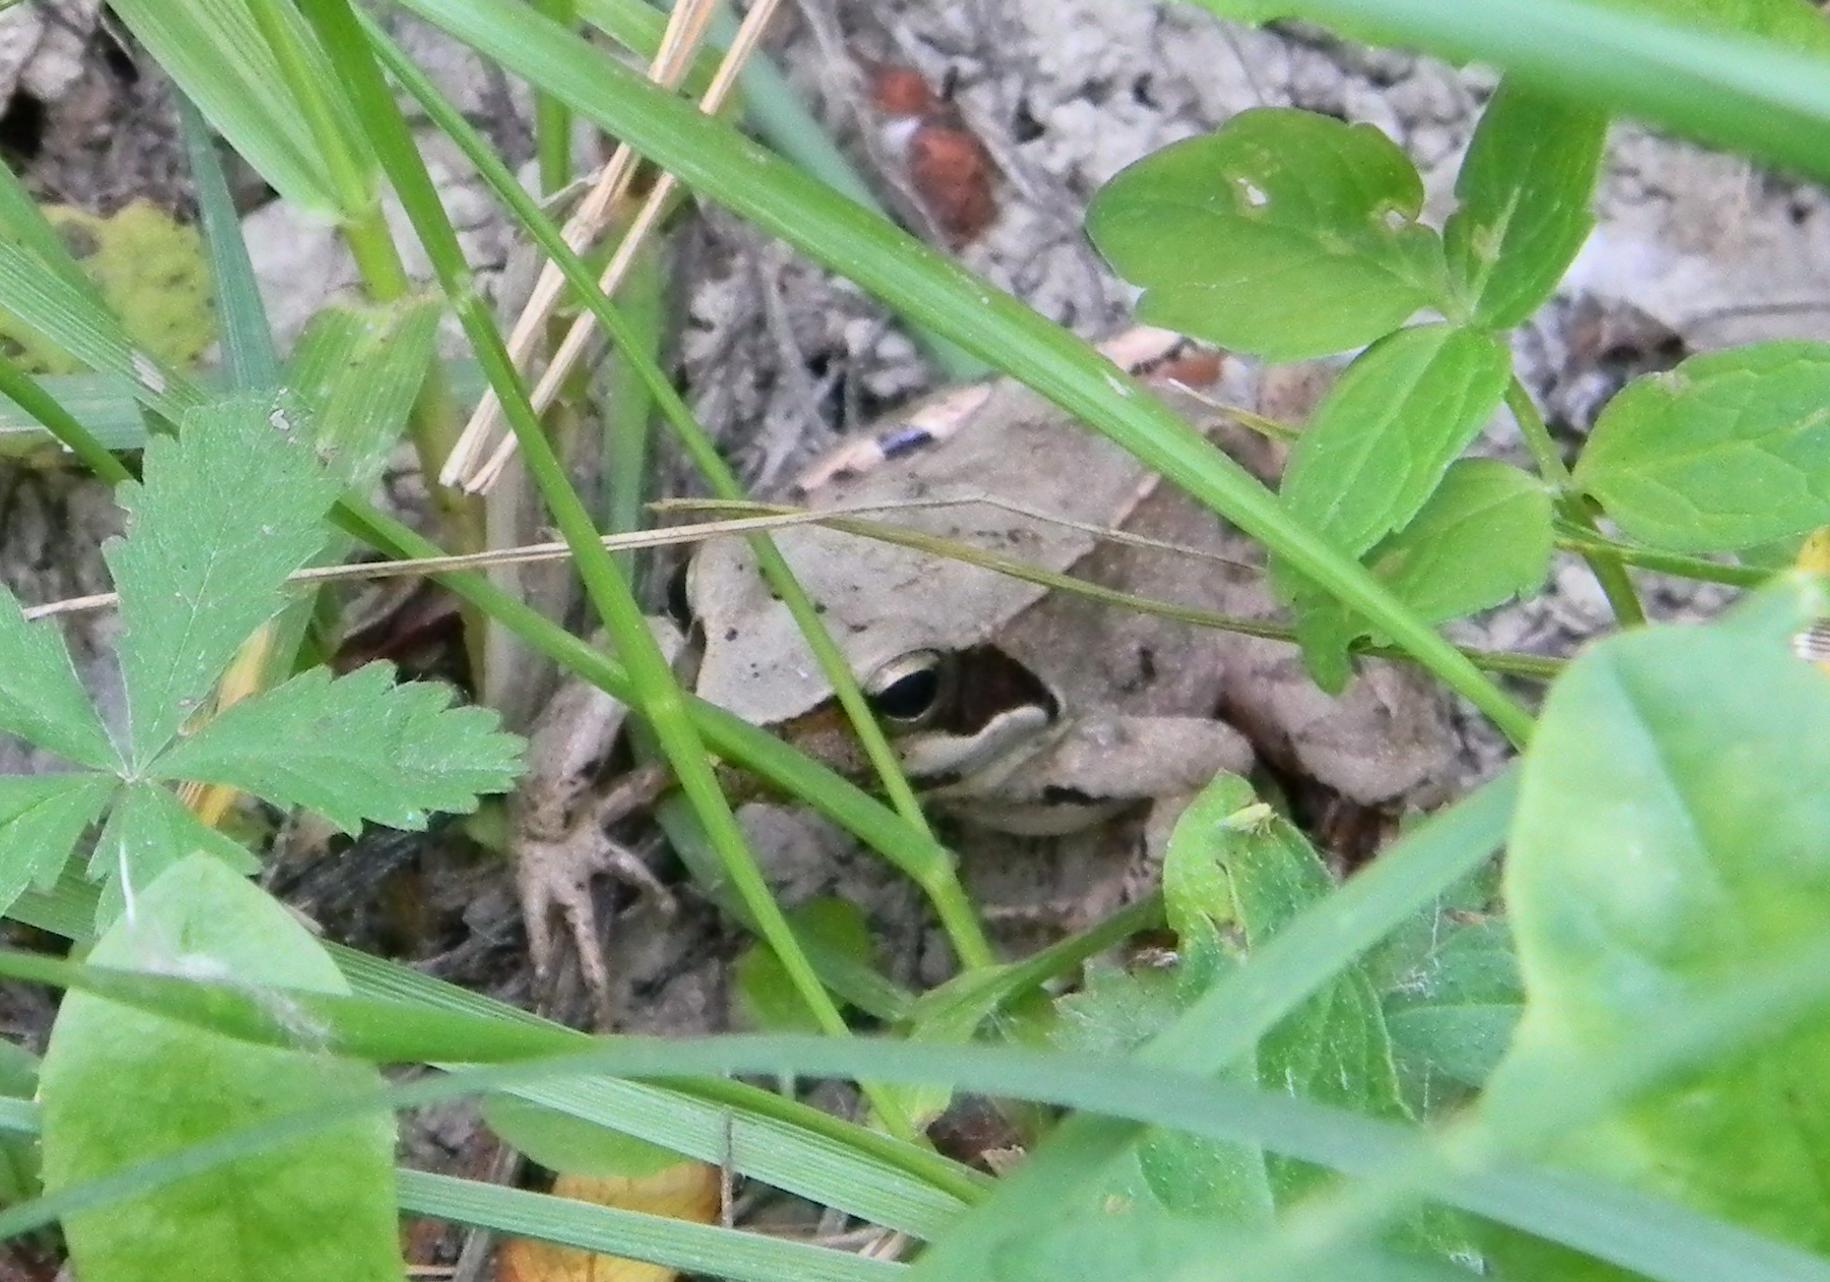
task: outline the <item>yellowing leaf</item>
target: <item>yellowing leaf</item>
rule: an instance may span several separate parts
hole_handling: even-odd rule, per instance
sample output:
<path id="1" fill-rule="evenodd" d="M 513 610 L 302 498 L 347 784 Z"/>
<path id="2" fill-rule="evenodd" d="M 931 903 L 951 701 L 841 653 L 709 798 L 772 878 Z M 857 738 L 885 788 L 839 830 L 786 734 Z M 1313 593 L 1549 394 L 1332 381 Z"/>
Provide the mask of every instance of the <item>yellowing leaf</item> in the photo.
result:
<path id="1" fill-rule="evenodd" d="M 707 1225 L 717 1220 L 720 1206 L 719 1169 L 703 1162 L 682 1162 L 642 1177 L 593 1178 L 561 1174 L 551 1189 L 553 1196 Z M 516 1238 L 504 1245 L 497 1258 L 496 1282 L 669 1282 L 677 1272 L 665 1266 Z"/>
<path id="2" fill-rule="evenodd" d="M 135 345 L 162 363 L 181 368 L 194 365 L 215 337 L 215 325 L 210 303 L 210 283 L 198 232 L 147 201 L 136 201 L 107 218 L 70 206 L 49 206 L 43 212 Z M 74 373 L 84 366 L 61 349 L 28 331 L 7 329 L 0 332 L 18 346 L 22 363 L 33 372 Z"/>

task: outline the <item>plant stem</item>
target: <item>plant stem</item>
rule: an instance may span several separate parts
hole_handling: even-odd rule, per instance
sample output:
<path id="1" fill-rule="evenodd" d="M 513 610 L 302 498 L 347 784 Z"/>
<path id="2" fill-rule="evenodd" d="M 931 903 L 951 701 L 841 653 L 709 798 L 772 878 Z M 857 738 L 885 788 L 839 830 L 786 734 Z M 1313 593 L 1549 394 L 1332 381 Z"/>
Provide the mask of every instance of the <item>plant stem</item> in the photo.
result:
<path id="1" fill-rule="evenodd" d="M 1586 497 L 1578 491 L 1542 416 L 1522 382 L 1514 374 L 1504 396 L 1527 447 L 1532 453 L 1542 479 L 1553 487 L 1555 507 L 1563 518 L 1583 531 L 1600 536 Z M 1596 550 L 1582 553 L 1622 627 L 1646 623 L 1646 614 L 1620 557 L 1604 551 Z"/>
<path id="2" fill-rule="evenodd" d="M 1772 577 L 1771 572 L 1752 566 L 1727 564 L 1683 555 L 1630 546 L 1596 535 L 1579 534 L 1560 537 L 1556 541 L 1559 548 L 1585 555 L 1598 554 L 1612 557 L 1619 561 L 1659 573 L 1700 581 L 1750 588 L 1758 587 Z"/>
<path id="3" fill-rule="evenodd" d="M 111 485 L 134 479 L 131 471 L 53 397 L 9 358 L 0 353 L 0 393 L 14 401 L 78 458 L 95 475 Z"/>
<path id="4" fill-rule="evenodd" d="M 325 68 L 314 66 L 310 48 L 277 0 L 258 0 L 248 7 L 281 70 L 291 96 L 306 121 L 336 193 L 343 236 L 369 293 L 378 301 L 390 302 L 406 295 L 413 286 L 385 220 L 372 168 L 326 89 Z M 408 427 L 436 511 L 449 541 L 462 550 L 479 550 L 485 543 L 481 504 L 436 483 L 438 473 L 457 436 L 458 425 L 454 402 L 439 370 L 430 371 Z M 481 654 L 480 640 L 470 636 L 468 642 L 473 661 Z"/>
<path id="5" fill-rule="evenodd" d="M 571 179 L 572 171 L 571 143 L 573 116 L 566 103 L 537 87 L 535 94 L 535 136 L 541 189 L 544 195 L 550 196 L 564 188 Z M 577 27 L 576 0 L 536 0 L 536 6 L 543 15 L 569 29 Z"/>

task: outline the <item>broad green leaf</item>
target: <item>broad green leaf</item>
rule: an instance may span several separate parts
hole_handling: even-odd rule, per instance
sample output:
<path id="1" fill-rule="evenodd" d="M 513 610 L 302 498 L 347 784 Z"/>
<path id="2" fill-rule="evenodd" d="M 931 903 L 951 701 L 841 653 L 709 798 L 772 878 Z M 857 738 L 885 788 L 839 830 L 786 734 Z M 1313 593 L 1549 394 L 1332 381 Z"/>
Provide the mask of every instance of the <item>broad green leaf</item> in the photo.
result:
<path id="1" fill-rule="evenodd" d="M 1194 1136 L 1162 1128 L 1150 1128 L 1103 1175 L 1101 1185 L 1088 1202 L 1089 1207 L 1142 1204 L 1241 1225 L 1269 1226 L 1276 1206 L 1265 1151 L 1257 1144 Z M 1129 974 L 1108 965 L 1090 966 L 1082 991 L 1060 999 L 1051 1038 L 1060 1048 L 1081 1053 L 1127 1053 L 1173 1023 L 1186 1007 L 1195 987 L 1174 971 L 1151 971 Z M 1251 1082 L 1256 1076 L 1256 1060 L 1249 1056 L 1220 1075 L 1233 1082 Z"/>
<path id="2" fill-rule="evenodd" d="M 745 951 L 734 966 L 735 997 L 748 1022 L 758 1029 L 773 1031 L 820 1031 L 775 955 L 760 940 Z M 787 911 L 788 922 L 805 945 L 837 955 L 861 960 L 865 965 L 874 967 L 875 942 L 864 914 L 856 904 L 837 898 L 820 898 Z"/>
<path id="3" fill-rule="evenodd" d="M 1459 207 L 1443 227 L 1444 250 L 1452 280 L 1464 296 L 1476 323 L 1504 330 L 1522 322 L 1548 299 L 1588 235 L 1594 220 L 1591 207 L 1609 125 L 1606 114 L 1538 95 L 1506 79 L 1485 108 L 1456 182 Z"/>
<path id="4" fill-rule="evenodd" d="M 257 0 L 204 0 L 176 5 L 156 0 L 121 0 L 110 7 L 220 132 L 288 202 L 324 216 L 353 212 L 340 206 L 336 184 L 304 112 L 286 89 L 287 79 L 250 9 Z M 340 134 L 350 145 L 359 147 L 361 132 L 337 88 L 338 78 L 293 5 L 273 5 L 269 15 L 290 30 L 310 65 L 305 69 L 325 89 Z M 372 173 L 373 161 L 363 149 L 357 151 Z"/>
<path id="5" fill-rule="evenodd" d="M 483 1119 L 501 1138 L 535 1162 L 554 1171 L 595 1178 L 639 1178 L 691 1159 L 681 1154 L 634 1137 L 510 1095 L 490 1095 L 482 1101 Z"/>
<path id="6" fill-rule="evenodd" d="M 1319 532 L 1344 553 L 1359 556 L 1388 534 L 1410 522 L 1436 490 L 1447 468 L 1476 436 L 1498 406 L 1511 372 L 1510 356 L 1503 344 L 1490 333 L 1432 324 L 1405 330 L 1381 341 L 1357 358 L 1318 406 L 1291 453 L 1280 491 L 1287 512 Z"/>
<path id="7" fill-rule="evenodd" d="M 1424 198 L 1419 174 L 1404 153 L 1377 129 L 1295 109 L 1261 108 L 1240 113 L 1214 134 L 1176 143 L 1129 166 L 1100 190 L 1086 220 L 1094 243 L 1125 278 L 1146 288 L 1137 313 L 1150 322 L 1274 360 L 1296 360 L 1348 349 L 1377 339 L 1441 297 L 1444 269 L 1436 233 L 1415 222 Z"/>
<path id="8" fill-rule="evenodd" d="M 118 782 L 112 775 L 82 773 L 0 777 L 0 913 L 6 910 L 29 885 L 44 889 L 55 883 L 82 833 L 97 820 Z"/>
<path id="9" fill-rule="evenodd" d="M 1327 867 L 1294 827 L 1258 800 L 1247 781 L 1223 774 L 1184 811 L 1169 842 L 1164 871 L 1165 908 L 1178 939 L 1179 960 L 1175 970 L 1140 976 L 1104 975 L 1083 995 L 1060 1003 L 1076 1049 L 1128 1051 L 1169 1024 L 1198 996 L 1335 887 Z M 1363 967 L 1353 964 L 1269 1031 L 1248 1061 L 1234 1065 L 1229 1075 L 1376 1117 L 1407 1117 L 1377 997 Z M 1172 1211 L 1205 1214 L 1240 1224 L 1269 1223 L 1273 1208 L 1299 1199 L 1327 1178 L 1321 1169 L 1242 1145 L 1151 1131 L 1119 1167 L 1107 1193 L 1126 1201 L 1146 1198 Z M 1451 1225 L 1433 1218 L 1406 1225 L 1397 1241 L 1433 1253 L 1460 1242 Z"/>
<path id="10" fill-rule="evenodd" d="M 1113 1282 L 1114 1278 L 1155 1282 L 1192 1282 L 1226 1275 L 1216 1270 L 1216 1261 L 1244 1259 L 1263 1247 L 1263 1239 L 1237 1226 L 1218 1223 L 1210 1217 L 1172 1213 L 1150 1203 L 1111 1199 L 1095 1213 L 1073 1219 L 1049 1234 L 1016 1241 L 998 1256 L 994 1275 L 1002 1282 Z M 1305 1260 L 1309 1276 L 1363 1282 L 1470 1282 L 1477 1275 L 1453 1266 L 1365 1246 L 1356 1246 Z"/>
<path id="11" fill-rule="evenodd" d="M 1830 24 L 1809 0 L 1607 0 L 1609 5 L 1625 12 L 1635 11 L 1692 24 L 1702 28 L 1738 33 L 1779 41 L 1794 48 L 1830 53 Z"/>
<path id="12" fill-rule="evenodd" d="M 1797 534 L 1830 519 L 1830 344 L 1782 340 L 1691 357 L 1669 372 L 1637 379 L 1605 406 L 1574 472 L 1577 483 L 1600 501 L 1610 517 L 1631 537 L 1660 547 L 1687 552 L 1732 550 Z"/>
<path id="13" fill-rule="evenodd" d="M 1542 482 L 1509 464 L 1487 459 L 1461 459 L 1450 465 L 1436 490 L 1408 525 L 1381 541 L 1365 558 L 1369 567 L 1400 600 L 1431 624 L 1459 618 L 1538 590 L 1546 579 L 1553 547 L 1551 495 Z M 1297 623 L 1307 660 L 1321 685 L 1337 689 L 1347 676 L 1347 649 L 1363 634 L 1385 639 L 1333 601 L 1307 601 Z"/>
<path id="14" fill-rule="evenodd" d="M 86 1282 L 153 1282 L 182 1277 L 197 1282 L 241 1282 L 253 1278 L 333 1278 L 343 1282 L 398 1282 L 402 1275 L 394 1197 L 392 1117 L 378 1112 L 146 1192 L 128 1202 L 67 1216 L 63 1225 L 75 1267 Z M 41 1071 L 44 1181 L 54 1191 L 258 1122 L 382 1088 L 375 1068 L 321 1054 L 257 1046 L 80 993 L 65 996 Z M 285 908 L 210 856 L 182 857 L 138 898 L 136 913 L 100 939 L 90 957 L 94 964 L 132 969 L 176 969 L 316 992 L 347 993 L 347 984 L 320 946 Z"/>
<path id="15" fill-rule="evenodd" d="M 229 399 L 187 416 L 180 439 L 156 438 L 146 449 L 142 483 L 120 487 L 119 500 L 129 515 L 128 537 L 107 543 L 103 550 L 119 593 L 123 631 L 120 654 L 128 707 L 131 766 L 143 770 L 198 707 L 244 640 L 283 606 L 282 585 L 324 542 L 323 518 L 340 488 L 291 436 L 288 420 L 265 399 Z"/>
<path id="16" fill-rule="evenodd" d="M 1506 1051 L 1519 1020 L 1523 998 L 1507 923 L 1494 918 L 1445 919 L 1429 955 L 1382 993 L 1382 1007 L 1406 1101 L 1419 1116 L 1431 1117 L 1483 1086 Z"/>
<path id="17" fill-rule="evenodd" d="M 522 740 L 500 731 L 497 713 L 480 707 L 451 708 L 452 689 L 434 681 L 395 684 L 393 665 L 377 661 L 335 680 L 322 665 L 231 705 L 159 756 L 148 770 L 153 778 L 195 780 L 234 786 L 283 806 L 308 806 L 351 834 L 367 821 L 399 828 L 424 828 L 430 812 L 471 812 L 479 794 L 507 791 L 515 778 Z"/>
<path id="18" fill-rule="evenodd" d="M 1489 1086 L 1487 1106 L 1503 1111 L 1513 1082 L 1543 1053 L 1622 1056 L 1708 991 L 1723 991 L 1761 965 L 1777 965 L 1830 927 L 1830 680 L 1757 631 L 1719 627 L 1647 629 L 1606 640 L 1579 659 L 1552 690 L 1526 761 L 1505 874 L 1527 1004 L 1514 1049 Z M 1822 1155 L 1830 1138 L 1830 1031 L 1820 1018 L 1777 1040 L 1738 1051 L 1569 1138 L 1558 1151 L 1563 1160 L 1820 1252 L 1830 1249 L 1830 1210 L 1822 1196 Z M 1544 1257 L 1529 1243 L 1512 1241 L 1508 1277 L 1614 1278 L 1616 1271 Z"/>
<path id="19" fill-rule="evenodd" d="M 75 671 L 55 619 L 28 622 L 13 594 L 0 586 L 0 730 L 57 753 L 75 763 L 100 769 L 118 769 L 117 753 Z"/>

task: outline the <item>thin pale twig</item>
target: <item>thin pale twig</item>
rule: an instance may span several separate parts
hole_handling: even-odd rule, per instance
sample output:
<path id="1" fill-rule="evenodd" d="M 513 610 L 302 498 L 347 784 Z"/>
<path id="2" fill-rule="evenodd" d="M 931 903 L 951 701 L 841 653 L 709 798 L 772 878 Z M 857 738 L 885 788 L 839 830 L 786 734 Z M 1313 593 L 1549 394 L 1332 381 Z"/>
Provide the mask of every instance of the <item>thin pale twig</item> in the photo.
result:
<path id="1" fill-rule="evenodd" d="M 673 8 L 660 45 L 648 71 L 650 80 L 668 89 L 676 89 L 690 67 L 716 8 L 716 0 L 684 0 Z M 616 204 L 628 190 L 639 157 L 623 142 L 601 170 L 594 185 L 562 231 L 567 244 L 580 253 L 601 234 Z M 564 275 L 555 263 L 548 260 L 508 339 L 508 350 L 518 369 L 526 366 L 564 289 Z M 483 450 L 501 417 L 501 405 L 493 390 L 486 390 L 440 471 L 440 483 L 449 486 L 462 482 Z"/>
<path id="2" fill-rule="evenodd" d="M 780 0 L 756 0 L 746 16 L 698 106 L 708 116 L 722 109 Z M 607 297 L 612 297 L 634 262 L 644 240 L 658 223 L 678 182 L 671 173 L 663 173 L 652 188 L 599 279 L 598 289 Z M 582 357 L 597 325 L 593 313 L 582 310 L 575 319 L 532 394 L 535 412 L 546 411 Z M 473 494 L 489 490 L 519 447 L 514 435 L 504 437 L 489 460 L 464 481 L 464 488 Z"/>

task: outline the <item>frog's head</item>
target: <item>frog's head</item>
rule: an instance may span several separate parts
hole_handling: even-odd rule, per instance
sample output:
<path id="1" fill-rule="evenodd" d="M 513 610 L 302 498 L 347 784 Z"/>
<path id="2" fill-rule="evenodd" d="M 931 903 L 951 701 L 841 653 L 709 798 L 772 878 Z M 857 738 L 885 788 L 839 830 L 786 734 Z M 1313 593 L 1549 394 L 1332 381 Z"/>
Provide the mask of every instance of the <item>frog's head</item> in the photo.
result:
<path id="1" fill-rule="evenodd" d="M 1054 727 L 1061 713 L 1060 701 L 1040 678 L 995 645 L 996 625 L 1040 595 L 1041 589 L 904 548 L 809 526 L 780 531 L 775 541 L 807 591 L 912 781 L 920 788 L 951 784 L 996 770 L 1001 763 L 1018 757 Z M 853 734 L 833 691 L 789 612 L 763 580 L 747 544 L 731 539 L 701 548 L 688 573 L 688 596 L 693 619 L 703 631 L 703 654 L 696 693 L 847 773 L 862 773 L 863 763 Z"/>

